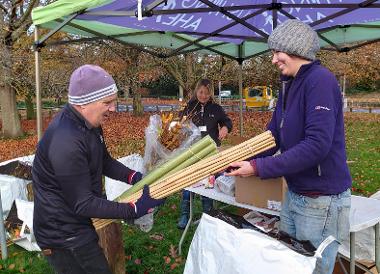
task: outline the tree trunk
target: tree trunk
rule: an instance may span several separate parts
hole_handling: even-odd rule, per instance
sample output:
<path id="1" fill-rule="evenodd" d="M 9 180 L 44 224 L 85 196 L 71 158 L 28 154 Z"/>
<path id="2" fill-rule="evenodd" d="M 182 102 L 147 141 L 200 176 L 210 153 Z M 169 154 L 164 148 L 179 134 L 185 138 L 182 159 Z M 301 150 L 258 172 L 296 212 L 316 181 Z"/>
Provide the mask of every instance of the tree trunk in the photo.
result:
<path id="1" fill-rule="evenodd" d="M 36 113 L 34 109 L 34 105 L 33 103 L 32 96 L 29 91 L 26 95 L 25 98 L 26 114 L 26 118 L 27 120 L 31 120 L 36 119 Z"/>
<path id="2" fill-rule="evenodd" d="M 127 99 L 130 97 L 130 86 L 128 85 L 126 85 L 124 89 L 124 98 Z"/>
<path id="3" fill-rule="evenodd" d="M 2 135 L 5 137 L 15 138 L 23 135 L 23 130 L 22 132 L 19 114 L 17 110 L 16 101 L 16 96 L 14 91 L 9 85 L 5 85 L 0 88 L 0 95 L 1 113 L 2 131 Z"/>
<path id="4" fill-rule="evenodd" d="M 184 94 L 186 99 L 189 100 L 193 95 L 192 89 L 194 88 L 193 83 L 195 79 L 194 71 L 193 66 L 193 62 L 194 62 L 192 54 L 185 54 L 186 68 L 186 75 L 185 90 L 185 94 Z"/>
<path id="5" fill-rule="evenodd" d="M 114 222 L 102 228 L 96 230 L 99 237 L 99 244 L 103 250 L 104 253 L 107 260 L 112 273 L 115 274 L 125 274 L 125 254 L 122 235 L 122 227 L 120 223 Z"/>
<path id="6" fill-rule="evenodd" d="M 1 112 L 2 132 L 3 136 L 13 138 L 22 136 L 23 134 L 21 127 L 20 119 L 16 103 L 16 93 L 12 88 L 10 84 L 12 75 L 11 72 L 11 52 L 9 47 L 3 47 L 3 61 L 5 64 L 3 68 L 3 81 L 0 85 L 0 100 Z"/>
<path id="7" fill-rule="evenodd" d="M 143 107 L 141 98 L 141 94 L 135 90 L 133 93 L 133 115 L 136 116 L 142 116 L 143 114 Z"/>
<path id="8" fill-rule="evenodd" d="M 184 96 L 184 90 L 182 86 L 180 84 L 179 87 L 179 99 L 183 100 Z"/>

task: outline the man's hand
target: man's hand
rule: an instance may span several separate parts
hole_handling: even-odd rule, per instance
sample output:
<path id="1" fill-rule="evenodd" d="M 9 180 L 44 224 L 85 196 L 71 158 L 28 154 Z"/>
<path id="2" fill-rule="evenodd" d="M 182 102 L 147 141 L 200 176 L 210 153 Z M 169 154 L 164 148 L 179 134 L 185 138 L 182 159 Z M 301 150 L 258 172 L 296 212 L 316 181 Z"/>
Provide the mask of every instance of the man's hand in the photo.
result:
<path id="1" fill-rule="evenodd" d="M 246 177 L 254 175 L 258 174 L 257 173 L 257 172 L 254 168 L 249 161 L 241 161 L 239 162 L 235 162 L 231 163 L 227 169 L 228 172 L 224 174 L 227 176 L 237 176 Z"/>
<path id="2" fill-rule="evenodd" d="M 228 128 L 226 126 L 222 126 L 224 127 L 220 128 L 219 133 L 219 140 L 222 140 L 227 136 L 228 132 Z"/>
<path id="3" fill-rule="evenodd" d="M 142 179 L 142 175 L 141 173 L 136 171 L 132 171 L 128 176 L 128 184 L 133 185 Z"/>
<path id="4" fill-rule="evenodd" d="M 135 207 L 136 217 L 137 218 L 139 218 L 144 215 L 153 211 L 153 208 L 162 204 L 165 202 L 165 199 L 155 199 L 150 196 L 150 192 L 149 187 L 150 186 L 146 185 L 144 187 L 142 196 L 138 199 L 136 203 L 130 203 Z"/>

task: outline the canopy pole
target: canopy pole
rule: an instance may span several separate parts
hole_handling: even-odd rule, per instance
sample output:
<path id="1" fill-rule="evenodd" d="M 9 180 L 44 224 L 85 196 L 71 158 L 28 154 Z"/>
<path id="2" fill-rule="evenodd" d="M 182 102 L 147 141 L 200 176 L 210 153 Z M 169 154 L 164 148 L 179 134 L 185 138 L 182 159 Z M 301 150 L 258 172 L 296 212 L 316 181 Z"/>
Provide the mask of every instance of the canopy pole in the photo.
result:
<path id="1" fill-rule="evenodd" d="M 239 61 L 238 77 L 239 85 L 239 96 L 240 100 L 239 107 L 239 113 L 240 131 L 240 136 L 243 136 L 243 100 L 242 91 L 243 89 L 242 84 L 242 61 Z"/>
<path id="2" fill-rule="evenodd" d="M 238 53 L 239 57 L 237 60 L 237 61 L 239 65 L 238 73 L 239 91 L 239 115 L 240 133 L 241 138 L 243 135 L 243 90 L 242 70 L 242 67 L 244 59 L 243 58 L 245 54 L 243 44 L 240 44 L 238 47 Z"/>
<path id="3" fill-rule="evenodd" d="M 40 48 L 36 46 L 34 50 L 35 54 L 35 69 L 36 97 L 37 117 L 37 130 L 38 142 L 42 137 L 42 110 L 41 95 L 41 91 L 40 70 Z M 35 40 L 35 43 L 37 43 L 39 38 L 38 32 L 38 28 L 39 27 L 35 26 L 34 36 Z"/>

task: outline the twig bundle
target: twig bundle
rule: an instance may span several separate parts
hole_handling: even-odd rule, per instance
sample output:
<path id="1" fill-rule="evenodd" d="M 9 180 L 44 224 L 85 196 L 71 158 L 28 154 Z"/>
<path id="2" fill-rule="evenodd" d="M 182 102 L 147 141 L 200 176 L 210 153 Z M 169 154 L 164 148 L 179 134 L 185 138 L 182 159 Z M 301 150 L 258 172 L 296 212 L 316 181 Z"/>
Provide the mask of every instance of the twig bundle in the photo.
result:
<path id="1" fill-rule="evenodd" d="M 154 198 L 158 199 L 167 197 L 176 192 L 194 184 L 195 183 L 211 175 L 226 169 L 232 162 L 244 160 L 254 156 L 271 148 L 275 147 L 275 141 L 270 131 L 267 131 L 240 144 L 232 147 L 217 154 L 203 159 L 194 164 L 160 179 L 150 185 L 150 195 Z M 122 202 L 132 202 L 137 200 L 142 194 L 141 190 L 121 199 Z M 103 222 L 98 224 L 103 226 L 114 221 L 109 219 L 108 222 Z M 97 221 L 93 223 L 97 226 Z"/>

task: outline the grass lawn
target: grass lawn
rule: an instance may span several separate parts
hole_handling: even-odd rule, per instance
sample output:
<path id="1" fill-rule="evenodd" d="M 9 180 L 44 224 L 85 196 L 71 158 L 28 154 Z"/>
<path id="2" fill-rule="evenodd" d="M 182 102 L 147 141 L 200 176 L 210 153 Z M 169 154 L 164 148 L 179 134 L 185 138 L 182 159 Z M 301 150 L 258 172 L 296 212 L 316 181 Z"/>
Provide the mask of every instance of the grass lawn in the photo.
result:
<path id="1" fill-rule="evenodd" d="M 353 181 L 353 192 L 359 195 L 368 196 L 376 192 L 380 189 L 380 115 L 360 114 L 347 113 L 345 121 L 346 131 L 346 141 L 348 161 L 351 174 Z"/>
<path id="2" fill-rule="evenodd" d="M 155 215 L 155 223 L 152 230 L 147 233 L 143 232 L 136 228 L 129 226 L 124 226 L 124 242 L 126 258 L 126 273 L 182 273 L 187 255 L 187 251 L 196 227 L 191 228 L 183 245 L 184 255 L 180 257 L 177 250 L 181 232 L 176 226 L 179 215 L 179 207 L 180 195 L 176 194 L 168 198 L 165 204 Z M 345 118 L 348 161 L 353 180 L 353 194 L 368 196 L 380 189 L 380 115 L 368 114 L 346 113 Z M 0 262 L 0 273 L 41 273 L 46 274 L 53 273 L 44 259 L 37 253 L 31 253 L 12 245 L 9 249 L 9 259 Z M 256 117 L 252 114 L 247 114 L 254 116 L 244 117 L 247 125 L 245 132 L 247 136 L 258 134 L 268 120 L 270 115 Z M 116 158 L 123 155 L 122 151 L 134 151 L 143 149 L 143 141 L 126 142 L 125 138 L 119 141 L 111 150 Z M 237 117 L 232 116 L 235 128 L 233 134 L 237 134 L 238 130 Z M 200 201 L 196 199 L 196 215 L 200 217 Z M 127 130 L 127 120 L 122 120 L 123 130 Z M 111 128 L 106 128 L 104 133 L 111 132 L 116 132 Z M 110 139 L 119 137 L 106 135 L 106 140 Z M 118 129 L 121 125 L 115 124 Z M 127 149 L 126 145 L 133 146 Z M 14 157 L 27 154 L 25 153 Z"/>

